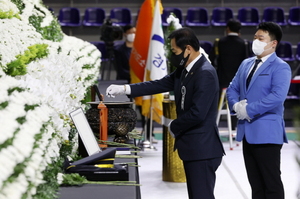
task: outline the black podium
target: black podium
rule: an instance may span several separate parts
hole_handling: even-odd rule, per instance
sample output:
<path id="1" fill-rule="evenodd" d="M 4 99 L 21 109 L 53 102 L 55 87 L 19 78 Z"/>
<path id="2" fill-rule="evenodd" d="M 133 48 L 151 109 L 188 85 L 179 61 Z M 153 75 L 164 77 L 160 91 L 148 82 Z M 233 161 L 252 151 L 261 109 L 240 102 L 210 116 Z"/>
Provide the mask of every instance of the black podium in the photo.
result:
<path id="1" fill-rule="evenodd" d="M 139 186 L 124 185 L 106 185 L 90 184 L 86 184 L 82 186 L 61 187 L 58 195 L 58 199 L 97 199 L 101 198 L 116 199 L 141 199 L 141 194 Z M 139 184 L 139 176 L 138 167 L 129 166 L 128 170 L 129 172 L 129 181 L 136 181 L 137 184 Z M 127 163 L 131 162 L 138 163 L 137 159 L 133 158 L 130 159 L 126 158 L 116 158 L 114 163 L 122 163 L 126 162 Z"/>

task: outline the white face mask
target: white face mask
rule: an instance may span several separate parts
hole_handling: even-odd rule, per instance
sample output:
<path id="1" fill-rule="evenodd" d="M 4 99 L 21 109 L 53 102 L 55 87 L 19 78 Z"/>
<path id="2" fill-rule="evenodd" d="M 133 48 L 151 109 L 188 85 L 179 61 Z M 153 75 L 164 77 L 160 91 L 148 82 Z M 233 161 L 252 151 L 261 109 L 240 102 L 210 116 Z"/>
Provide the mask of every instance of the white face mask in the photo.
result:
<path id="1" fill-rule="evenodd" d="M 265 50 L 266 49 L 264 49 L 266 45 L 267 45 L 269 44 L 264 42 L 257 40 L 259 39 L 255 39 L 252 44 L 252 50 L 255 55 L 257 55 L 257 56 L 262 54 Z M 270 49 L 273 47 L 269 48 Z M 267 48 L 266 50 L 268 50 Z"/>
<path id="2" fill-rule="evenodd" d="M 135 38 L 135 33 L 130 33 L 132 34 L 127 34 L 126 38 L 128 42 L 133 42 Z"/>

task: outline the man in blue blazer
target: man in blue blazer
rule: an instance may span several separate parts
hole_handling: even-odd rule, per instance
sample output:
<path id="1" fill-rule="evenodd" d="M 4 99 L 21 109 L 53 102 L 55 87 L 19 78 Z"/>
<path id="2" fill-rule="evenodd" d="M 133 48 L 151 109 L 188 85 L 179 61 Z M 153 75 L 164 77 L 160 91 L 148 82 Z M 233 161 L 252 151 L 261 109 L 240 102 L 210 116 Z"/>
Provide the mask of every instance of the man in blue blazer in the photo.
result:
<path id="1" fill-rule="evenodd" d="M 280 161 L 280 153 L 283 143 L 287 143 L 283 113 L 284 111 L 284 104 L 289 88 L 291 77 L 291 73 L 290 66 L 276 55 L 275 50 L 282 37 L 282 31 L 280 26 L 272 22 L 264 22 L 259 25 L 255 34 L 252 46 L 253 52 L 256 56 L 244 60 L 240 66 L 236 74 L 227 90 L 227 99 L 232 112 L 236 113 L 239 120 L 238 123 L 236 141 L 243 141 L 243 152 L 244 160 L 249 182 L 251 186 L 253 199 L 284 199 L 284 188 L 281 180 Z"/>
<path id="2" fill-rule="evenodd" d="M 111 96 L 118 94 L 126 94 L 132 97 L 161 93 L 170 91 L 174 91 L 176 106 L 177 119 L 174 119 L 169 125 L 170 132 L 175 138 L 174 149 L 178 149 L 179 156 L 183 161 L 186 176 L 189 199 L 214 199 L 215 172 L 221 162 L 224 151 L 216 124 L 217 109 L 219 92 L 218 78 L 215 69 L 205 57 L 199 51 L 199 42 L 194 32 L 189 28 L 180 28 L 171 33 L 169 37 L 171 44 L 172 55 L 170 61 L 177 69 L 172 73 L 159 80 L 145 82 L 127 85 L 112 85 L 107 88 L 106 95 Z"/>

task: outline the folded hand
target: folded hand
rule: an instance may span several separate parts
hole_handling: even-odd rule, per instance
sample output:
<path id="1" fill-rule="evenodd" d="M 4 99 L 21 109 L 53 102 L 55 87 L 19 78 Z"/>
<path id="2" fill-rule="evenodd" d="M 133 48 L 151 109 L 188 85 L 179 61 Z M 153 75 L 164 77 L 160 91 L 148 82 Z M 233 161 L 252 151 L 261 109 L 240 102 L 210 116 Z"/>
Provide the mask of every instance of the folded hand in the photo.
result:
<path id="1" fill-rule="evenodd" d="M 234 111 L 237 113 L 237 117 L 240 121 L 241 120 L 247 119 L 249 123 L 251 120 L 252 119 L 248 116 L 247 112 L 246 107 L 248 104 L 246 99 L 242 100 L 241 101 L 236 103 L 236 105 L 235 103 L 233 107 Z"/>

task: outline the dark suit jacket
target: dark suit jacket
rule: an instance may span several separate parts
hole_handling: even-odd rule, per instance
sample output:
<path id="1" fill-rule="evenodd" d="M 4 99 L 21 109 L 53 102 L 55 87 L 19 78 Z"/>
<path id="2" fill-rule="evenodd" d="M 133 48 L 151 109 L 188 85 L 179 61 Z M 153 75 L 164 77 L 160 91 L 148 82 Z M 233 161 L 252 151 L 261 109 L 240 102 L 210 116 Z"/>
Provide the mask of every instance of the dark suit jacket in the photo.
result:
<path id="1" fill-rule="evenodd" d="M 117 80 L 127 80 L 129 84 L 130 80 L 130 71 L 129 60 L 131 52 L 131 48 L 129 48 L 127 47 L 125 41 L 124 43 L 117 45 L 114 47 L 115 61 L 115 65 L 117 73 Z"/>
<path id="2" fill-rule="evenodd" d="M 178 153 L 181 159 L 185 161 L 208 159 L 220 157 L 224 156 L 224 150 L 221 142 L 216 124 L 218 97 L 219 86 L 216 72 L 212 65 L 208 62 L 205 56 L 202 56 L 194 65 L 182 83 L 180 80 L 181 70 L 177 69 L 171 74 L 159 80 L 139 83 L 137 84 L 131 84 L 131 96 L 134 97 L 155 94 L 170 91 L 174 91 L 176 106 L 177 119 L 173 120 L 171 124 L 171 130 L 175 135 L 175 145 L 174 147 L 178 149 Z M 182 86 L 186 86 L 186 92 L 184 100 L 184 108 L 182 111 L 181 107 L 182 93 L 181 95 Z"/>
<path id="3" fill-rule="evenodd" d="M 217 72 L 219 80 L 220 86 L 222 88 L 227 88 L 229 84 L 232 80 L 239 67 L 243 60 L 247 58 L 248 56 L 248 46 L 243 39 L 238 36 L 232 35 L 228 35 L 228 36 L 221 38 L 218 42 L 218 44 L 215 43 L 214 45 L 218 45 L 219 54 L 217 58 L 217 65 L 214 66 L 217 67 Z M 210 58 L 212 62 L 216 57 L 214 50 L 216 48 L 214 47 L 210 55 Z"/>

